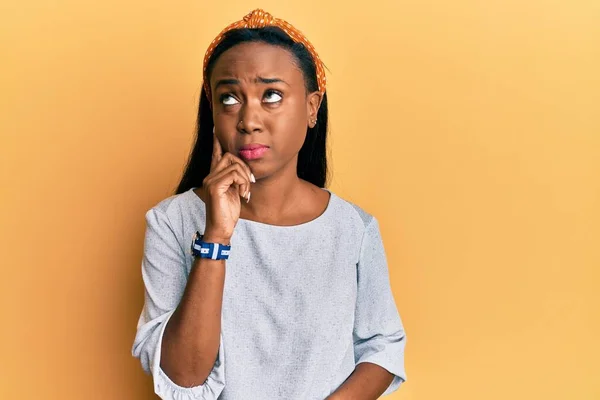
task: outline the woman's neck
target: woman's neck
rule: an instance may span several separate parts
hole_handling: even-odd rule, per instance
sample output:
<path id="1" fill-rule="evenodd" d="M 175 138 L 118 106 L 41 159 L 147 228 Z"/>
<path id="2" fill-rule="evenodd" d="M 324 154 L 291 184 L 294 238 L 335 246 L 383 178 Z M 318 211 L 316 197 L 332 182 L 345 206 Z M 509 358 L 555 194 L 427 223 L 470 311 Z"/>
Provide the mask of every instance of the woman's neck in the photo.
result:
<path id="1" fill-rule="evenodd" d="M 295 208 L 301 203 L 302 194 L 306 192 L 308 183 L 299 178 L 295 173 L 292 178 L 277 177 L 275 176 L 263 178 L 256 177 L 258 182 L 251 184 L 251 193 L 250 202 L 246 203 L 242 198 L 242 206 L 240 218 L 249 219 L 262 222 L 269 221 L 278 221 L 293 213 Z"/>

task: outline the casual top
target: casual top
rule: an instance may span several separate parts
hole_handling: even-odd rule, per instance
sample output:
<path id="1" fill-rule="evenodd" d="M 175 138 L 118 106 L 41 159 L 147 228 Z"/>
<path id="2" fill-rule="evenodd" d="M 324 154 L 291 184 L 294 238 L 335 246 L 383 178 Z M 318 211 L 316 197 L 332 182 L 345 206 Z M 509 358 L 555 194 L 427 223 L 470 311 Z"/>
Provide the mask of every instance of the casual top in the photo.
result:
<path id="1" fill-rule="evenodd" d="M 226 262 L 219 351 L 212 370 L 204 383 L 193 387 L 182 387 L 172 381 L 160 367 L 162 337 L 167 323 L 182 297 L 193 261 L 190 249 L 195 232 L 204 233 L 206 211 L 205 204 L 192 189 L 164 199 L 147 212 L 144 251 L 141 267 L 145 290 L 145 299 L 132 349 L 132 355 L 140 359 L 144 371 L 152 375 L 155 392 L 163 399 L 248 400 L 256 399 L 323 400 L 340 386 L 361 362 L 375 363 L 395 375 L 384 395 L 394 392 L 406 379 L 404 364 L 405 331 L 391 291 L 387 261 L 377 219 L 357 205 L 343 199 L 328 189 L 330 199 L 325 211 L 313 220 L 293 226 L 278 226 L 239 218 L 230 241 L 231 253 Z"/>

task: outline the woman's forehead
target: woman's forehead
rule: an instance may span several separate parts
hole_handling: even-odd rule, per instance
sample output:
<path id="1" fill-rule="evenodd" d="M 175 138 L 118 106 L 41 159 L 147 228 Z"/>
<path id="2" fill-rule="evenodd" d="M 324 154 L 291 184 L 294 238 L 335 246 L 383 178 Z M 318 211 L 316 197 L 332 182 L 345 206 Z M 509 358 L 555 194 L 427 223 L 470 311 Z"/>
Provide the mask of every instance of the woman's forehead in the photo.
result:
<path id="1" fill-rule="evenodd" d="M 294 57 L 289 51 L 279 46 L 271 45 L 260 42 L 251 42 L 237 45 L 224 52 L 218 59 L 213 68 L 211 80 L 227 77 L 260 76 L 269 78 L 274 76 L 283 77 L 288 77 L 288 79 L 302 78 L 302 76 Z"/>

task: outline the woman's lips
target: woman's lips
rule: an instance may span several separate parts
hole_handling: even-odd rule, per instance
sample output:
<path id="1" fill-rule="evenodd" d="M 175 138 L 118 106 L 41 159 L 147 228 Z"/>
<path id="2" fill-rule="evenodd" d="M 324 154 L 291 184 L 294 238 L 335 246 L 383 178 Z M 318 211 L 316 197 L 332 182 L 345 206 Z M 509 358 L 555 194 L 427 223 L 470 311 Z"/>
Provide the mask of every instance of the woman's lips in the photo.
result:
<path id="1" fill-rule="evenodd" d="M 269 149 L 269 147 L 257 147 L 259 148 L 240 150 L 239 152 L 240 156 L 246 160 L 254 160 L 262 157 Z"/>

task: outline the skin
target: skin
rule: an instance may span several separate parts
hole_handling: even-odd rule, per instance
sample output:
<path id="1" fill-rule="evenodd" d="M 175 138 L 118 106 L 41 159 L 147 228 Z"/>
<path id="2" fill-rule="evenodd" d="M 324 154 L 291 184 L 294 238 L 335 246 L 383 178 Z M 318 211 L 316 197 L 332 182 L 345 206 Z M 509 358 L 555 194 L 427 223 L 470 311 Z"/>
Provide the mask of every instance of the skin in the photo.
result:
<path id="1" fill-rule="evenodd" d="M 314 219 L 323 213 L 329 201 L 329 193 L 298 177 L 296 172 L 298 155 L 306 136 L 307 127 L 312 127 L 322 98 L 318 92 L 308 93 L 305 87 L 304 77 L 288 50 L 262 43 L 246 43 L 235 46 L 223 53 L 216 62 L 210 79 L 215 127 L 215 137 L 210 178 L 205 180 L 206 188 L 199 188 L 194 191 L 206 204 L 214 207 L 215 222 L 206 226 L 205 241 L 228 243 L 235 220 L 239 204 L 239 218 L 275 225 L 297 225 Z M 186 387 L 196 386 L 205 382 L 216 360 L 220 339 L 222 302 L 226 261 L 196 258 L 181 301 L 166 327 L 162 345 L 161 367 L 173 382 Z M 378 365 L 364 362 L 360 364 L 342 385 L 326 399 L 331 400 L 377 399 L 392 381 L 393 375 Z M 250 143 L 259 143 L 271 146 L 264 157 L 256 160 L 243 160 L 238 152 L 241 146 Z M 247 192 L 251 192 L 251 202 L 231 199 L 236 196 L 245 197 Z M 238 170 L 236 174 L 227 174 L 225 168 Z M 255 176 L 256 182 L 250 182 L 250 172 Z M 230 185 L 237 188 L 233 192 L 227 189 Z"/>
<path id="2" fill-rule="evenodd" d="M 357 365 L 355 369 L 342 385 L 336 389 L 333 393 L 326 398 L 326 400 L 373 400 L 378 399 L 392 382 L 394 375 L 382 367 L 376 364 L 367 362 L 363 362 Z"/>

